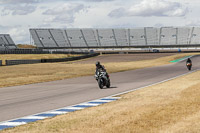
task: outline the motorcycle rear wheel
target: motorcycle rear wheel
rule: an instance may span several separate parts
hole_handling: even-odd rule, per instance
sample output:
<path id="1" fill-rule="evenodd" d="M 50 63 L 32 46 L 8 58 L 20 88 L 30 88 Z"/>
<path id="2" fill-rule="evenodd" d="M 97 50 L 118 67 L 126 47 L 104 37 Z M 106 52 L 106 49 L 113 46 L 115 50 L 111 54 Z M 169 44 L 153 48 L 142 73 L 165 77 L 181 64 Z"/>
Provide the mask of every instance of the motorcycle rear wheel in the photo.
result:
<path id="1" fill-rule="evenodd" d="M 110 87 L 111 83 L 110 85 L 110 80 L 109 80 L 106 86 L 107 88 L 111 88 Z"/>

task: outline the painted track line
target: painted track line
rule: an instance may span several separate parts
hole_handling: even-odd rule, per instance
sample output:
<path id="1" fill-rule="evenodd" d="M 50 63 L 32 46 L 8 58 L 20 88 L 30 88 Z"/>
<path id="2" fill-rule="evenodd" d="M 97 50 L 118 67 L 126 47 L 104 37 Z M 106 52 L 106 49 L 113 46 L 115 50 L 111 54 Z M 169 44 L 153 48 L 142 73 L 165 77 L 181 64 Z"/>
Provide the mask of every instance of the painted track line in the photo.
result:
<path id="1" fill-rule="evenodd" d="M 35 122 L 39 120 L 44 120 L 44 119 L 53 117 L 59 115 L 65 114 L 76 111 L 81 110 L 86 108 L 98 106 L 103 104 L 118 100 L 120 98 L 118 97 L 104 97 L 106 98 L 101 98 L 96 100 L 92 100 L 92 101 L 81 103 L 79 104 L 66 107 L 53 110 L 41 113 L 28 116 L 23 117 L 10 120 L 3 122 L 0 123 L 0 130 L 1 130 L 18 126 L 23 125 L 24 125 L 31 122 Z"/>

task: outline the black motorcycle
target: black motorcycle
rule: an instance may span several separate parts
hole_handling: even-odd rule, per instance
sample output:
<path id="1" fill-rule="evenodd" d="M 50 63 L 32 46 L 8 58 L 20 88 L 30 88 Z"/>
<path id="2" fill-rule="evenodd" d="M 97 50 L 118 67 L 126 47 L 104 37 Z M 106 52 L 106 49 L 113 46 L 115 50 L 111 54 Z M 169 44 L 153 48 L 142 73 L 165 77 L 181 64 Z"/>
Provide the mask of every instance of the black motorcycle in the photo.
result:
<path id="1" fill-rule="evenodd" d="M 192 63 L 188 62 L 187 61 L 186 65 L 189 71 L 190 71 L 192 67 Z"/>
<path id="2" fill-rule="evenodd" d="M 101 70 L 97 72 L 97 76 L 96 79 L 98 83 L 100 89 L 103 89 L 104 85 L 105 86 L 108 88 L 110 88 L 110 81 L 108 73 L 105 71 Z"/>

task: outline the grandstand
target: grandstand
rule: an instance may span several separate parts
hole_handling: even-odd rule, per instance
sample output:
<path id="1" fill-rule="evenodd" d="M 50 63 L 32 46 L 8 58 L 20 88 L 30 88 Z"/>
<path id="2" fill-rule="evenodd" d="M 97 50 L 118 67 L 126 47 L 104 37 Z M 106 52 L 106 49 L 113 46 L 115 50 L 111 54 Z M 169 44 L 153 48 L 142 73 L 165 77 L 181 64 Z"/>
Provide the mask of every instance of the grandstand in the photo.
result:
<path id="1" fill-rule="evenodd" d="M 159 28 L 151 27 L 143 27 L 145 28 L 123 29 L 67 29 L 30 29 L 30 32 L 33 39 L 34 43 L 38 48 L 45 49 L 61 49 L 66 48 L 64 49 L 73 48 L 127 48 L 132 47 L 141 48 L 148 47 L 146 48 L 153 47 L 196 47 L 200 46 L 200 27 L 163 27 Z"/>
<path id="2" fill-rule="evenodd" d="M 15 44 L 9 34 L 0 34 L 0 50 L 17 49 L 15 48 L 17 48 Z"/>

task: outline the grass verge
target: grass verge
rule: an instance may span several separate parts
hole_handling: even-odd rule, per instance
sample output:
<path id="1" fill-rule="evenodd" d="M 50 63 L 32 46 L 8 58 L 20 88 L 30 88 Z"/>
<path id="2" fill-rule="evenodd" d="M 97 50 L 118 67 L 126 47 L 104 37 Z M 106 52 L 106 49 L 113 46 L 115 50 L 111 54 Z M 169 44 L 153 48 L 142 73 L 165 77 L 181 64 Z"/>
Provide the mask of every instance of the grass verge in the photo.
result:
<path id="1" fill-rule="evenodd" d="M 157 132 L 175 132 L 179 133 L 194 132 L 200 132 L 200 96 L 200 71 L 184 76 L 156 85 L 132 92 L 121 96 L 122 97 L 120 100 L 100 106 L 86 109 L 44 120 L 11 129 L 5 130 L 1 133 L 9 133 L 13 132 L 18 133 L 18 132 L 23 133 L 48 133 L 61 132 L 80 133 L 78 132 L 91 133 L 93 132 L 98 133 L 117 133 L 126 132 L 130 133 Z"/>
<path id="2" fill-rule="evenodd" d="M 94 74 L 95 66 L 94 64 L 90 64 L 66 63 L 40 63 L 42 64 L 37 64 L 21 65 L 11 66 L 1 67 L 0 70 L 0 87 L 4 87 L 20 85 L 36 83 L 52 81 L 78 77 L 83 76 L 93 75 Z M 104 64 L 109 73 L 125 71 L 130 70 L 139 69 L 149 67 L 158 66 L 162 65 L 169 64 L 169 61 L 186 56 L 192 54 L 176 54 L 178 55 L 169 56 L 151 60 L 146 60 L 130 62 L 116 62 L 106 63 Z"/>

